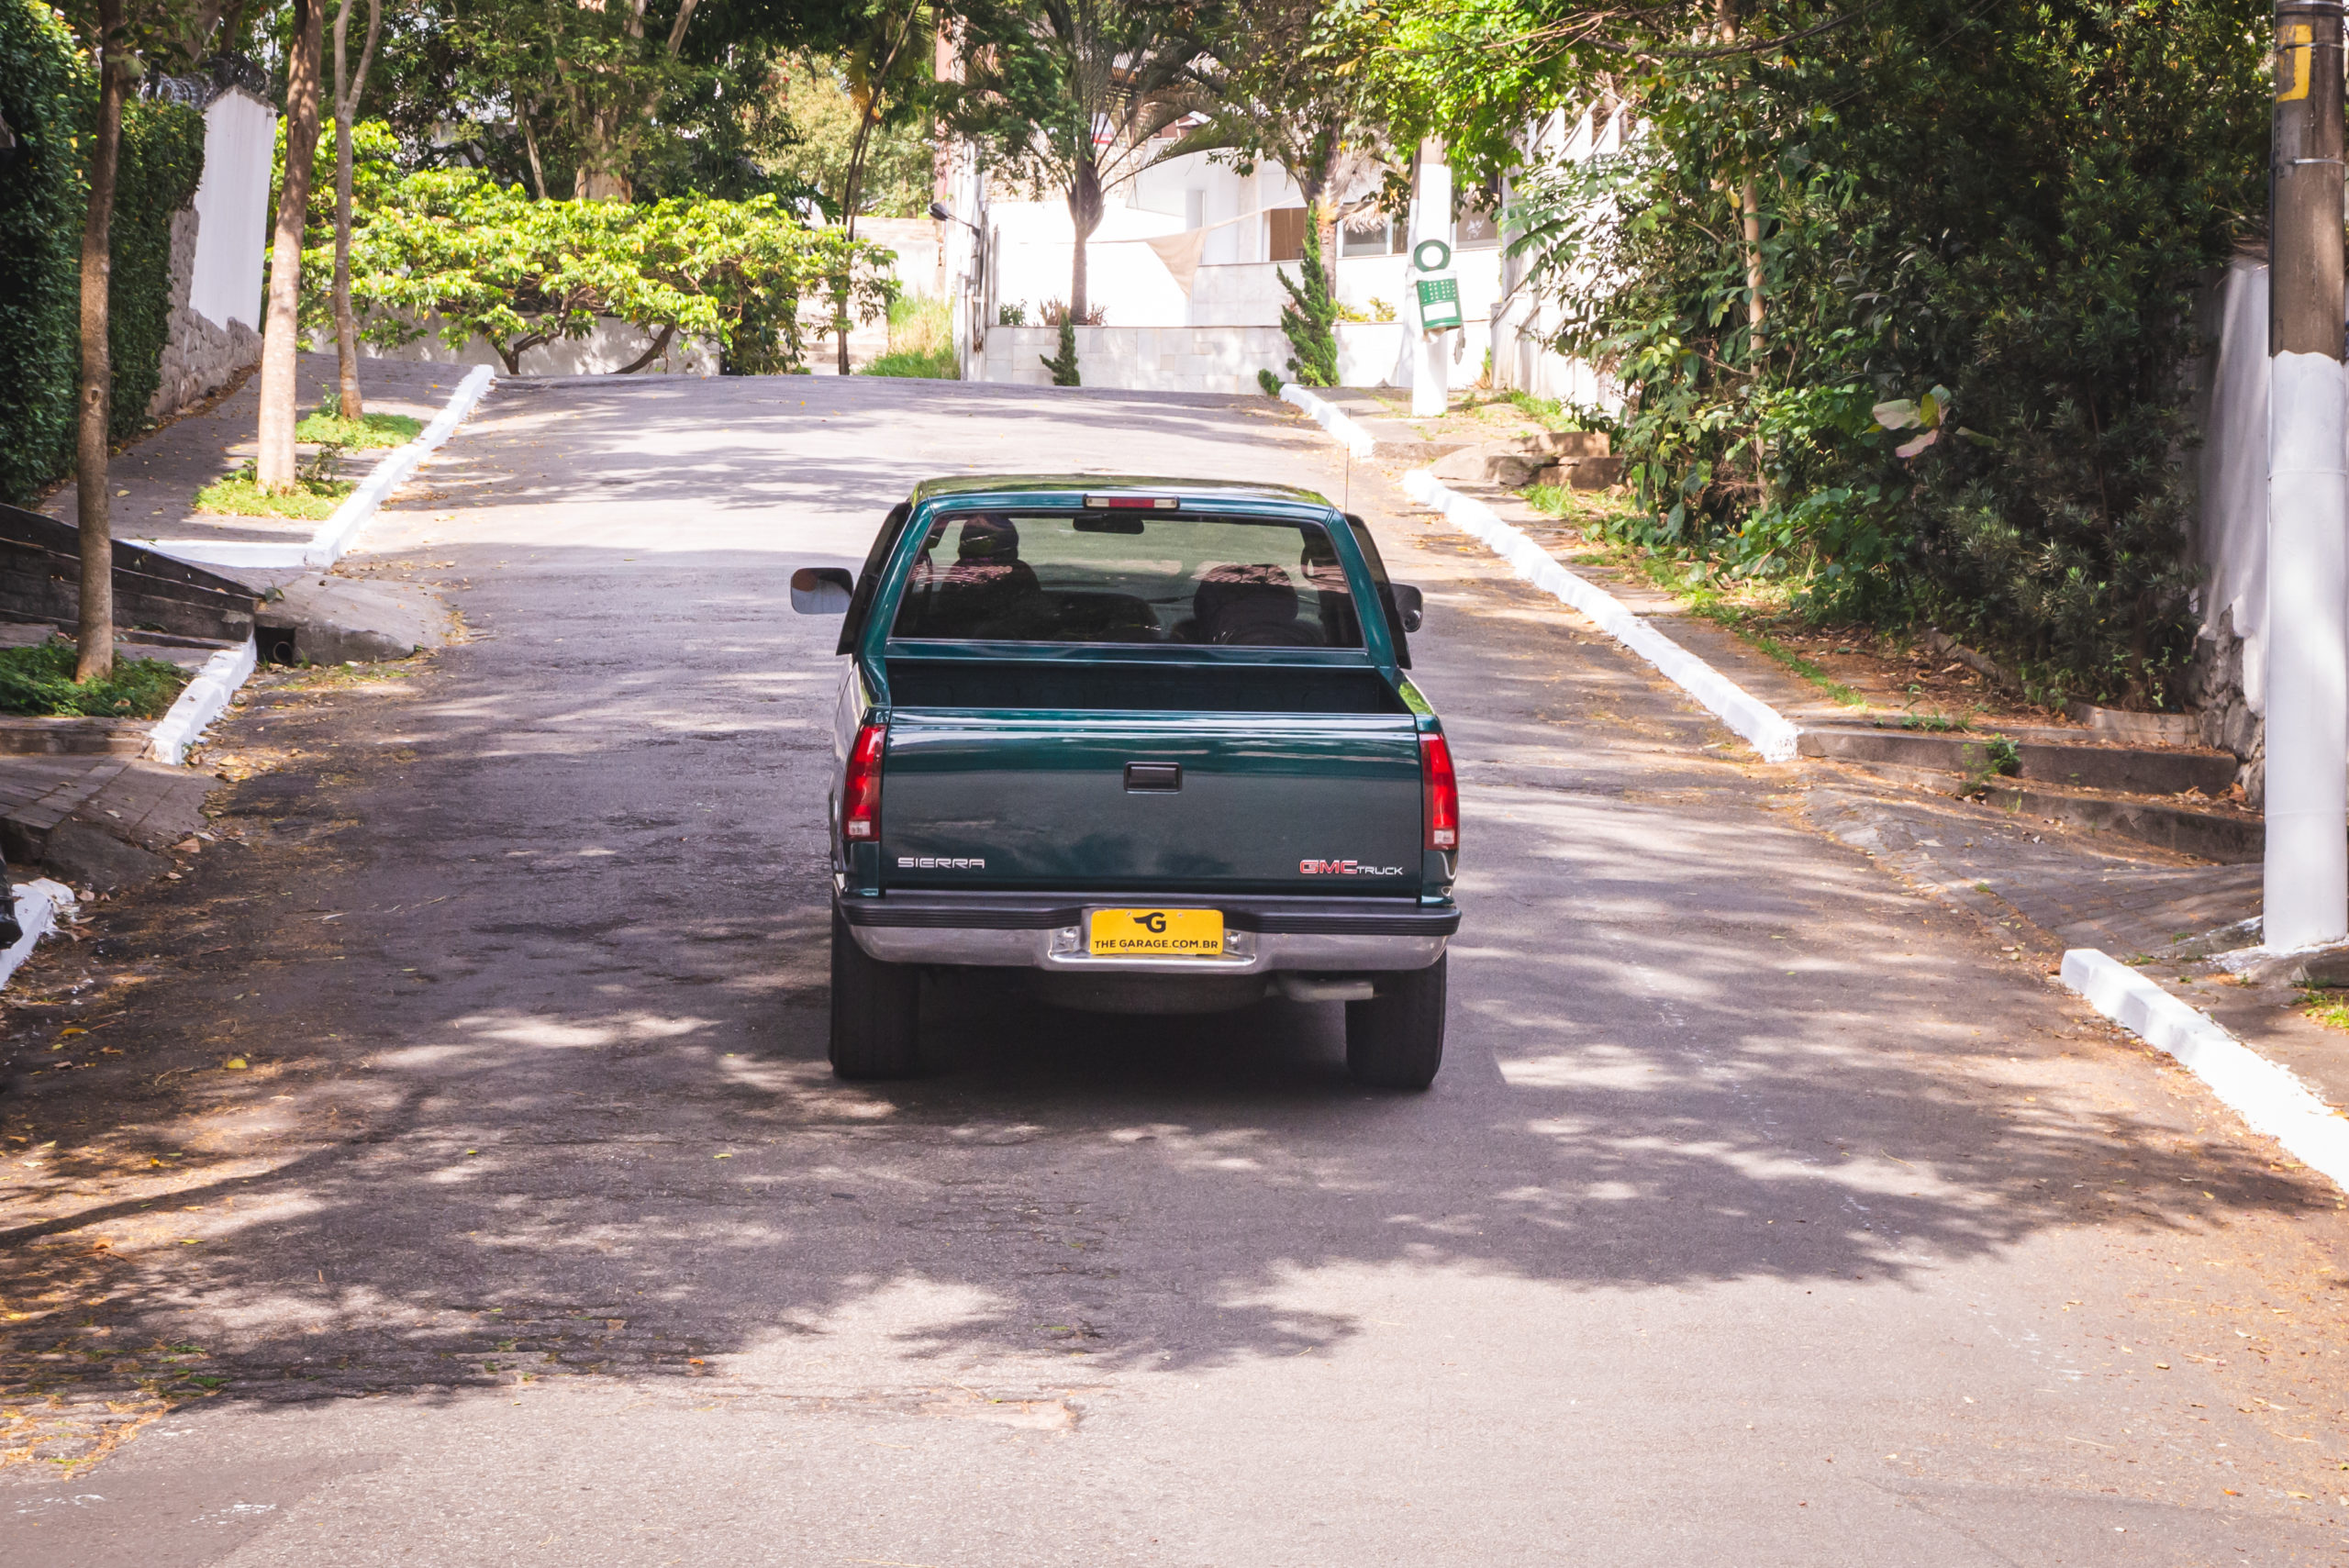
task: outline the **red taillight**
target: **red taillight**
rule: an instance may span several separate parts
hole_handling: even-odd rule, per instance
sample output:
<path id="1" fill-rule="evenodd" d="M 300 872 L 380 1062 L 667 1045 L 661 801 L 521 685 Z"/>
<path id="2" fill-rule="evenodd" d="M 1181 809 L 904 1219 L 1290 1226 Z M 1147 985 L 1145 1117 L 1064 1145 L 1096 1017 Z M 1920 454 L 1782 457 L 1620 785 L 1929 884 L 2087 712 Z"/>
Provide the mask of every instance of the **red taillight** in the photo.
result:
<path id="1" fill-rule="evenodd" d="M 885 727 L 878 723 L 867 723 L 860 729 L 849 754 L 841 796 L 841 830 L 845 839 L 852 840 L 878 840 L 882 768 Z"/>
<path id="2" fill-rule="evenodd" d="M 1458 794 L 1453 766 L 1446 740 L 1441 733 L 1422 733 L 1419 738 L 1422 761 L 1424 801 L 1425 847 L 1432 851 L 1456 851 L 1459 844 Z"/>

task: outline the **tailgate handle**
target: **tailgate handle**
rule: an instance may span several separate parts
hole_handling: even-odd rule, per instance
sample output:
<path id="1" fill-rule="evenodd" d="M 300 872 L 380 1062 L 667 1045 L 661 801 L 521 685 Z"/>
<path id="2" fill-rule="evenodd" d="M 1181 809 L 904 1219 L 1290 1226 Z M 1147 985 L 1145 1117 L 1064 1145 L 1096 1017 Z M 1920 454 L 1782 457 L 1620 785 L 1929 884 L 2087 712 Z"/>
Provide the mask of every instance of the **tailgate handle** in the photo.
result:
<path id="1" fill-rule="evenodd" d="M 1124 785 L 1129 792 L 1174 792 L 1181 789 L 1182 771 L 1180 764 L 1166 762 L 1129 762 L 1124 769 Z"/>

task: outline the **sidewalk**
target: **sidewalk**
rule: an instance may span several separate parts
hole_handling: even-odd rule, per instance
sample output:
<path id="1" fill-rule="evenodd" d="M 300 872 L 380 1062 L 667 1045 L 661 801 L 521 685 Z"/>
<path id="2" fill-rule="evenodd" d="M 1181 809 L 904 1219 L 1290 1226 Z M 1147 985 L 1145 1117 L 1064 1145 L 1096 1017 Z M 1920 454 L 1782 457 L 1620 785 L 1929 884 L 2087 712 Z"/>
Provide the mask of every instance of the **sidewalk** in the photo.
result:
<path id="1" fill-rule="evenodd" d="M 259 394 L 258 374 L 216 406 L 156 431 L 114 458 L 109 467 L 115 538 L 135 543 L 192 539 L 302 544 L 313 537 L 319 524 L 308 520 L 200 516 L 191 510 L 195 492 L 256 456 Z M 368 412 L 404 415 L 428 422 L 440 413 L 468 367 L 362 358 L 360 377 Z M 314 411 L 338 383 L 335 355 L 305 353 L 297 357 L 297 407 L 303 416 Z M 65 522 L 74 520 L 75 492 L 68 482 L 34 506 Z M 384 452 L 348 451 L 341 462 L 340 478 L 362 480 Z"/>
<path id="2" fill-rule="evenodd" d="M 2256 943 L 2248 923 L 2261 911 L 2263 872 L 2258 862 L 2221 865 L 2120 834 L 2065 825 L 2021 809 L 1958 798 L 1928 782 L 1898 783 L 1860 767 L 1807 755 L 1787 768 L 1789 807 L 1812 828 L 1869 854 L 1919 890 L 1991 926 L 2010 958 L 2054 974 L 2065 950 L 2090 946 L 2131 964 L 2213 1018 L 2259 1054 L 2294 1070 L 2336 1108 L 2349 1109 L 2349 1035 L 2316 1023 L 2299 1011 L 2300 993 L 2288 984 L 2243 984 L 2211 962 L 2216 955 Z M 1820 691 L 1724 628 L 1682 611 L 1679 601 L 1638 573 L 1570 558 L 1571 529 L 1508 490 L 1456 484 L 1576 573 L 1604 587 L 1663 632 L 1799 726 L 1850 721 L 1848 713 Z M 1485 554 L 1483 544 L 1461 535 L 1460 550 Z"/>
<path id="3" fill-rule="evenodd" d="M 211 773 L 139 759 L 149 723 L 98 720 L 66 728 L 46 719 L 35 727 L 0 719 L 0 843 L 13 870 L 39 865 L 83 890 L 149 881 L 170 869 L 161 852 L 203 828 L 202 801 L 217 782 Z M 116 538 L 128 543 L 194 539 L 306 543 L 319 527 L 316 521 L 201 516 L 191 511 L 195 493 L 254 455 L 259 396 L 256 377 L 215 406 L 156 431 L 114 458 L 109 468 Z M 466 368 L 366 359 L 362 361 L 362 382 L 370 413 L 405 414 L 428 422 L 439 414 Z M 303 354 L 297 363 L 298 407 L 313 411 L 337 381 L 332 354 Z M 132 631 L 117 640 L 120 656 L 162 659 L 194 672 L 214 649 L 143 641 Z M 68 524 L 74 519 L 75 492 L 68 482 L 34 508 Z M 0 646 L 39 642 L 51 633 L 46 625 L 0 624 Z M 263 589 L 278 580 L 309 573 L 215 567 L 208 569 Z M 340 472 L 345 479 L 362 480 L 384 452 L 347 452 Z"/>

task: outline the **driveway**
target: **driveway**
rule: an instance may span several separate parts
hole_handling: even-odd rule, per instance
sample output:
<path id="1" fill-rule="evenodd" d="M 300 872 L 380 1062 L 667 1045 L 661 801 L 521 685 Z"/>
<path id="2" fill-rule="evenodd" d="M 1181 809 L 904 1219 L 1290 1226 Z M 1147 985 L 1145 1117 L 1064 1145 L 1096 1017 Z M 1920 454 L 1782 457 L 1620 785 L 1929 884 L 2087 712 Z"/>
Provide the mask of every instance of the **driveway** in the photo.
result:
<path id="1" fill-rule="evenodd" d="M 1270 402 L 848 379 L 505 384 L 366 539 L 370 570 L 447 586 L 472 635 L 414 673 L 281 678 L 225 728 L 219 840 L 26 973 L 6 1116 L 6 1408 L 32 1461 L 0 1472 L 0 1564 L 1166 1564 L 1171 1565 L 2273 1563 L 2341 1561 L 2349 1515 L 2342 1197 L 1969 924 L 1800 821 L 1801 770 L 1765 765 L 1652 673 Z M 923 474 L 1094 468 L 1308 484 L 1369 515 L 1397 575 L 1431 590 L 1418 666 L 1461 756 L 1465 841 L 1447 1067 L 1424 1096 L 1364 1093 L 1346 1080 L 1340 1006 L 1277 1003 L 1208 1019 L 1097 1018 L 942 991 L 930 1022 L 936 1075 L 883 1087 L 836 1084 L 825 1066 L 825 776 L 836 623 L 789 613 L 791 569 L 858 562 L 884 511 Z"/>

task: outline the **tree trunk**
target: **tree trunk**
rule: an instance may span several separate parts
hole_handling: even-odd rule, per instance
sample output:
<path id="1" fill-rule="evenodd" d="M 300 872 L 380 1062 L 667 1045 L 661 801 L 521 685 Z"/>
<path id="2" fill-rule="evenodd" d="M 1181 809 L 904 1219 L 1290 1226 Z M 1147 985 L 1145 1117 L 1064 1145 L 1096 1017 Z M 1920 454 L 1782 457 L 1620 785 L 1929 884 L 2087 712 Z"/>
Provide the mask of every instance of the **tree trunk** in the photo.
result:
<path id="1" fill-rule="evenodd" d="M 1748 287 L 1747 309 L 1751 373 L 1758 374 L 1766 346 L 1763 325 L 1765 317 L 1765 285 L 1757 182 L 1750 174 L 1740 183 L 1733 195 L 1740 219 Z M 1736 42 L 1740 30 L 1738 0 L 1716 0 L 1717 29 L 1723 45 Z"/>
<path id="2" fill-rule="evenodd" d="M 108 485 L 111 365 L 109 337 L 110 229 L 117 172 L 127 63 L 119 53 L 124 21 L 121 0 L 101 0 L 98 10 L 100 95 L 96 137 L 90 163 L 88 205 L 80 261 L 81 385 L 79 391 L 76 469 L 81 560 L 76 680 L 87 681 L 111 674 L 113 665 L 112 548 Z"/>
<path id="3" fill-rule="evenodd" d="M 587 119 L 574 187 L 575 199 L 629 203 L 633 198 L 631 181 L 618 166 L 617 112 L 609 108 L 598 108 Z"/>
<path id="4" fill-rule="evenodd" d="M 352 217 L 353 156 L 352 129 L 357 104 L 362 92 L 380 29 L 381 0 L 369 0 L 369 27 L 357 72 L 347 74 L 346 34 L 352 0 L 343 0 L 335 23 L 336 114 L 338 143 L 335 270 L 332 289 L 337 340 L 340 413 L 346 420 L 363 419 L 363 401 L 358 376 L 355 329 L 351 300 L 350 249 Z"/>
<path id="5" fill-rule="evenodd" d="M 524 144 L 537 199 L 542 202 L 548 199 L 545 179 L 530 115 L 535 104 L 517 99 L 517 119 Z"/>
<path id="6" fill-rule="evenodd" d="M 858 198 L 864 167 L 869 155 L 871 136 L 875 129 L 895 63 L 913 36 L 923 7 L 918 0 L 907 6 L 903 25 L 874 69 L 869 82 L 869 96 L 863 108 L 844 185 L 842 212 L 845 238 L 853 242 Z M 851 373 L 847 297 L 844 293 L 840 299 L 838 373 L 844 375 Z M 672 37 L 671 50 L 673 56 L 684 27 L 684 12 Z M 687 0 L 688 13 L 693 0 Z"/>
<path id="7" fill-rule="evenodd" d="M 1743 182 L 1739 193 L 1749 295 L 1747 306 L 1750 358 L 1754 373 L 1758 374 L 1767 349 L 1764 326 L 1765 317 L 1764 265 L 1761 246 L 1761 226 L 1757 183 L 1750 178 Z"/>
<path id="8" fill-rule="evenodd" d="M 1104 205 L 1097 170 L 1089 161 L 1078 167 L 1067 198 L 1074 230 L 1070 315 L 1072 325 L 1086 326 L 1089 315 L 1087 241 L 1101 221 Z"/>
<path id="9" fill-rule="evenodd" d="M 854 241 L 856 207 L 863 170 L 868 153 L 869 140 L 875 120 L 879 101 L 878 85 L 861 117 L 843 187 L 842 217 L 845 239 Z M 845 290 L 850 275 L 844 272 L 841 278 L 842 291 L 836 298 L 838 346 L 837 373 L 843 377 L 851 373 L 848 296 Z"/>
<path id="10" fill-rule="evenodd" d="M 296 378 L 300 256 L 318 133 L 324 0 L 296 0 L 297 22 L 288 63 L 284 169 L 273 239 L 261 380 L 256 481 L 264 493 L 287 493 L 296 486 L 295 424 L 298 417 Z"/>

